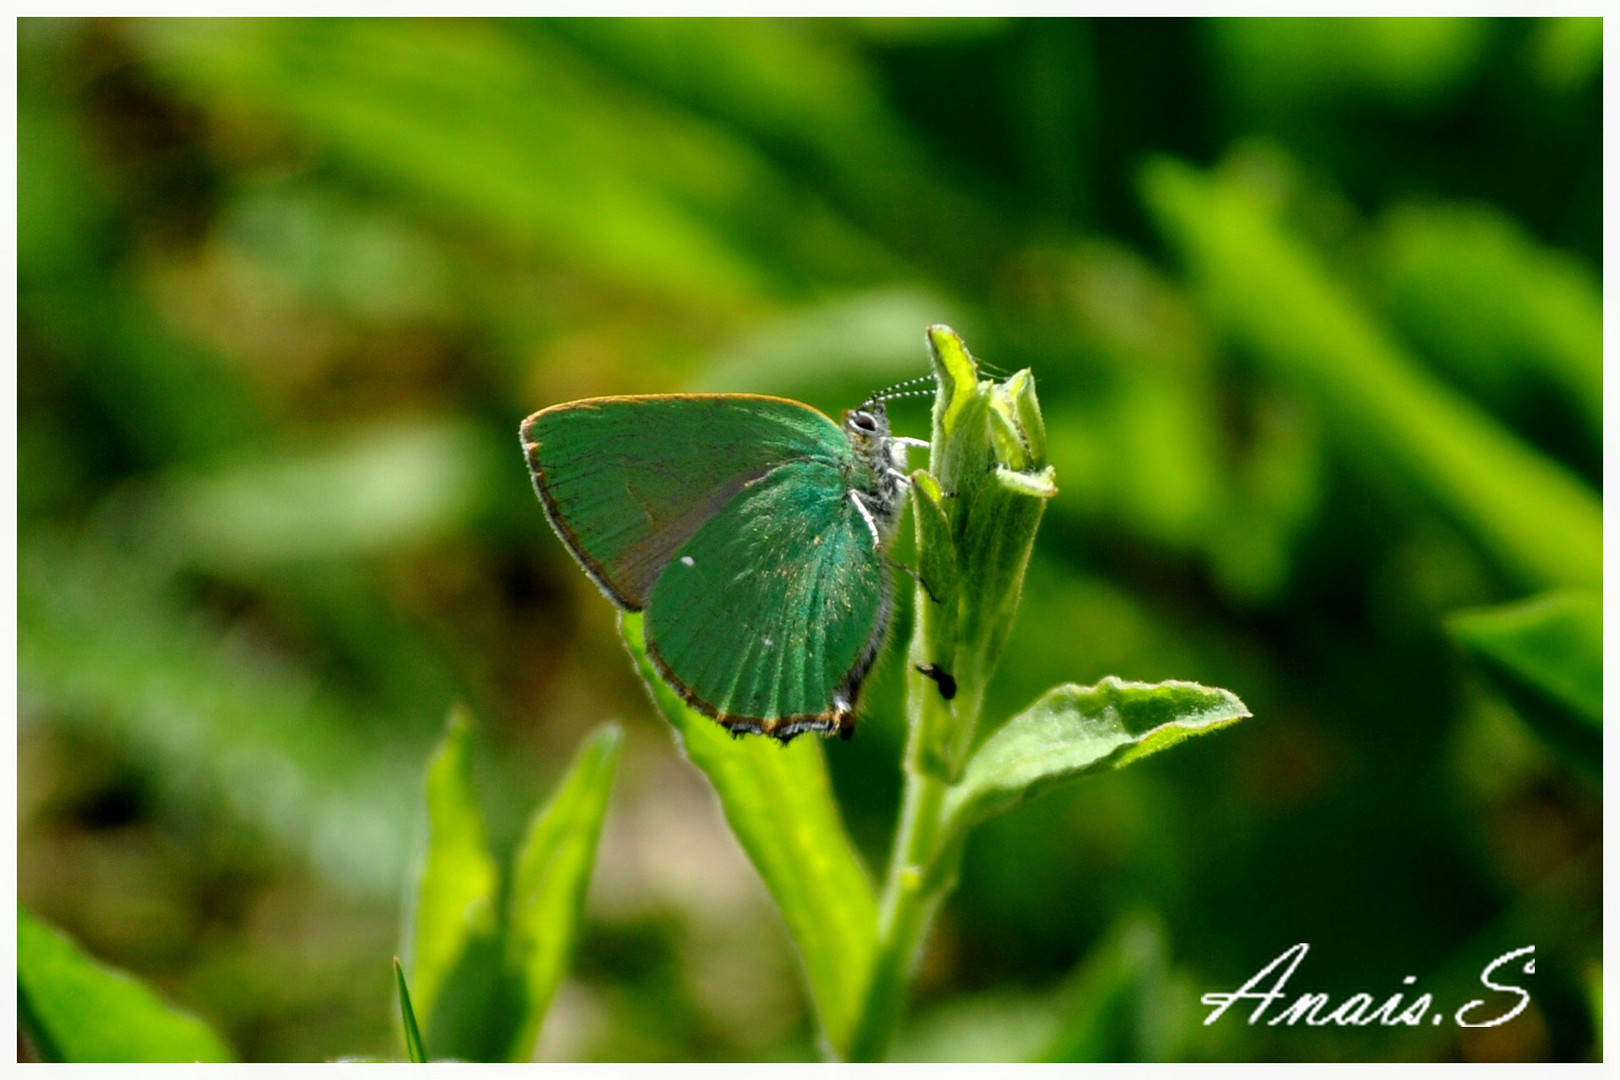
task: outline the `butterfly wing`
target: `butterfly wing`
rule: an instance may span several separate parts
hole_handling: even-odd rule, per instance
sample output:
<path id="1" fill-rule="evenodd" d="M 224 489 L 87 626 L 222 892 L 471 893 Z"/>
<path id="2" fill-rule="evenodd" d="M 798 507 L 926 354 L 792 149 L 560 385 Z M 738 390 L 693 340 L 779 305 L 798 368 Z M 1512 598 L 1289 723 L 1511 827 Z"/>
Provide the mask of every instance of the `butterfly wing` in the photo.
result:
<path id="1" fill-rule="evenodd" d="M 673 555 L 750 483 L 786 461 L 834 461 L 848 452 L 848 442 L 834 421 L 806 405 L 785 399 L 748 395 L 663 395 L 593 399 L 556 406 L 529 416 L 520 432 L 535 488 L 555 530 L 592 579 L 621 607 L 637 612 L 645 608 L 658 576 Z"/>
<path id="2" fill-rule="evenodd" d="M 734 730 L 759 731 L 785 739 L 805 731 L 846 731 L 853 699 L 877 655 L 886 628 L 890 602 L 887 566 L 848 494 L 847 469 L 827 461 L 807 460 L 778 466 L 737 493 L 680 547 L 653 588 L 644 625 L 649 656 L 686 701 Z"/>

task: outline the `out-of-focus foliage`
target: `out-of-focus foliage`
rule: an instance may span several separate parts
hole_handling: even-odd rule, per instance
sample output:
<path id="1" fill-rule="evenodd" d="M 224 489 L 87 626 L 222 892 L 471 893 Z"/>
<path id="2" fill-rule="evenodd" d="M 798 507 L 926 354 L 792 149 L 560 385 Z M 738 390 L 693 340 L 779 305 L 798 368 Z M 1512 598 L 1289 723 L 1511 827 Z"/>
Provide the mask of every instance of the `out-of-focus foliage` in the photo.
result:
<path id="1" fill-rule="evenodd" d="M 1601 775 L 1602 685 L 1603 668 L 1601 596 L 1594 592 L 1571 591 L 1547 594 L 1502 607 L 1470 610 L 1453 615 L 1446 624 L 1451 636 L 1483 662 L 1524 716 L 1551 744 L 1571 754 L 1579 764 L 1597 775 Z"/>
<path id="2" fill-rule="evenodd" d="M 505 875 L 588 731 L 617 718 L 625 745 L 572 964 L 553 997 L 536 1053 L 546 1059 L 800 1059 L 817 1054 L 800 915 L 785 921 L 636 678 L 610 609 L 547 531 L 516 446 L 518 420 L 541 406 L 595 394 L 704 389 L 788 394 L 832 412 L 924 370 L 923 326 L 947 321 L 1000 370 L 1034 370 L 1059 492 L 1050 500 L 985 716 L 1010 716 L 1055 683 L 1187 679 L 1234 690 L 1257 719 L 1019 807 L 975 831 L 920 968 L 916 1019 L 893 1046 L 897 1057 L 1132 1056 L 1202 1059 L 1586 1059 L 1597 1055 L 1601 791 L 1451 644 L 1446 617 L 1557 587 L 1601 585 L 1601 23 L 1596 20 L 65 21 L 18 24 L 18 876 L 22 903 L 209 1023 L 248 1060 L 400 1055 L 397 991 L 390 981 L 421 772 L 456 699 L 487 722 L 471 753 L 491 865 Z M 1297 940 L 1314 943 L 1300 985 L 1334 994 L 1394 992 L 1406 975 L 1460 1005 L 1490 958 L 1533 941 L 1539 962 L 1526 1013 L 1496 1029 L 1203 1026 L 1199 993 L 1233 987 Z M 881 866 L 897 805 L 907 609 L 900 612 L 853 742 L 823 747 L 832 796 L 854 842 L 843 876 Z M 896 430 L 926 436 L 925 407 L 897 401 Z M 1160 927 L 1149 950 L 1116 926 L 1138 912 Z M 1088 1007 L 1138 1019 L 1102 1040 Z"/>
<path id="3" fill-rule="evenodd" d="M 1174 985 L 1164 931 L 1151 917 L 1126 914 L 1090 952 L 1060 996 L 1066 998 L 1061 1025 L 1042 1056 L 1042 1060 L 1077 1062 L 1112 1061 L 1164 1061 L 1174 1059 L 1181 1018 L 1177 1013 L 1192 1006 L 1190 987 Z"/>
<path id="4" fill-rule="evenodd" d="M 112 970 L 83 954 L 70 939 L 20 907 L 17 916 L 18 1011 L 21 1033 L 44 1060 L 59 1062 L 215 1062 L 232 1060 L 231 1050 L 207 1026 L 189 1014 L 174 1009 L 125 972 Z"/>
<path id="5" fill-rule="evenodd" d="M 1231 178 L 1208 182 L 1183 166 L 1157 162 L 1143 178 L 1147 201 L 1191 265 L 1198 290 L 1221 325 L 1260 362 L 1298 384 L 1375 471 L 1401 474 L 1477 535 L 1483 547 L 1530 585 L 1595 585 L 1601 582 L 1601 504 L 1593 491 L 1555 463 L 1548 461 L 1424 374 L 1335 284 L 1320 265 L 1269 221 L 1262 203 Z"/>

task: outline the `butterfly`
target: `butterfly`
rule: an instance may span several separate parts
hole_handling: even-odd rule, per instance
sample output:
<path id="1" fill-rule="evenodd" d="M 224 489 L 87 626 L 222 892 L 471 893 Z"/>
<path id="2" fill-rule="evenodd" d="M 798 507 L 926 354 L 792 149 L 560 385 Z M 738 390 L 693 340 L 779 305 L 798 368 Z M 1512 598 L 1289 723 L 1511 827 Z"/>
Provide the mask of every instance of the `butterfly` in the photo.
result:
<path id="1" fill-rule="evenodd" d="M 927 443 L 891 436 L 884 401 L 876 395 L 837 423 L 808 405 L 782 398 L 743 394 L 602 397 L 565 403 L 536 412 L 521 424 L 520 435 L 535 490 L 557 535 L 594 583 L 619 609 L 642 613 L 647 656 L 661 677 L 691 706 L 736 734 L 761 733 L 786 742 L 805 732 L 852 735 L 856 698 L 881 649 L 892 611 L 888 551 L 904 507 L 907 447 Z"/>

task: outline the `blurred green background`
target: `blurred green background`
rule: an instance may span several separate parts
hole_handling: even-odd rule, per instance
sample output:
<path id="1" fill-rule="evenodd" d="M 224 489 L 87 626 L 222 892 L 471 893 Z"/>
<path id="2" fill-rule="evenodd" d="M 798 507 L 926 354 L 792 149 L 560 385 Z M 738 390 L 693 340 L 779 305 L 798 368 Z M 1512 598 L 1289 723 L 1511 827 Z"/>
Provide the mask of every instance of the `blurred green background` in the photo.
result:
<path id="1" fill-rule="evenodd" d="M 816 1054 L 796 958 L 763 889 L 631 672 L 610 609 L 548 530 L 522 464 L 516 425 L 538 407 L 590 395 L 700 389 L 788 394 L 832 412 L 925 369 L 923 326 L 948 321 L 984 360 L 1036 372 L 1061 494 L 1051 503 L 989 715 L 1004 715 L 1058 680 L 1194 678 L 1241 694 L 1255 716 L 1230 732 L 1032 804 L 980 831 L 928 950 L 897 1058 L 1013 1057 L 1041 1052 L 1069 995 L 1095 988 L 1112 949 L 1149 949 L 1140 988 L 1151 1046 L 1080 1039 L 1075 1052 L 1211 1059 L 1587 1059 L 1599 1054 L 1593 987 L 1600 955 L 1601 780 L 1540 736 L 1444 633 L 1450 612 L 1601 581 L 1601 23 L 1597 20 L 224 22 L 23 20 L 19 24 L 19 893 L 23 903 L 214 1024 L 248 1060 L 401 1054 L 391 968 L 425 761 L 455 700 L 479 717 L 477 777 L 496 842 L 507 844 L 591 727 L 619 718 L 628 737 L 575 961 L 538 1046 L 544 1059 L 796 1059 Z M 1233 988 L 1298 940 L 1314 946 L 1291 988 L 1389 995 L 1411 974 L 1454 1010 L 1491 957 L 1536 944 L 1532 1008 L 1499 1029 L 1203 1027 L 1199 993 Z M 880 868 L 899 791 L 901 614 L 855 741 L 825 747 L 849 828 Z M 896 429 L 926 435 L 926 403 L 898 402 Z"/>

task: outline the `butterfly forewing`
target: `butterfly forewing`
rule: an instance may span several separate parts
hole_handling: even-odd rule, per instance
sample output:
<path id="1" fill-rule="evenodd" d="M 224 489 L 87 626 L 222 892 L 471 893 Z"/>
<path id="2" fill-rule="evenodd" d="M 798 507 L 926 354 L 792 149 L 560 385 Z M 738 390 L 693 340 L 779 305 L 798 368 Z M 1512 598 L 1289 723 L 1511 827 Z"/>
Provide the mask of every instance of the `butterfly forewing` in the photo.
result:
<path id="1" fill-rule="evenodd" d="M 653 589 L 644 626 L 650 655 L 689 701 L 732 727 L 782 734 L 837 728 L 869 668 L 885 628 L 889 604 L 887 569 L 866 525 L 848 497 L 848 472 L 837 463 L 806 461 L 779 466 L 737 493 L 679 548 Z"/>
<path id="2" fill-rule="evenodd" d="M 847 441 L 835 422 L 810 407 L 784 399 L 745 395 L 670 395 L 596 399 L 554 407 L 530 416 L 522 425 L 522 437 L 535 486 L 553 526 L 593 579 L 622 607 L 642 611 L 660 574 L 676 552 L 741 493 L 745 486 L 785 462 L 807 460 L 834 462 L 849 453 Z"/>

